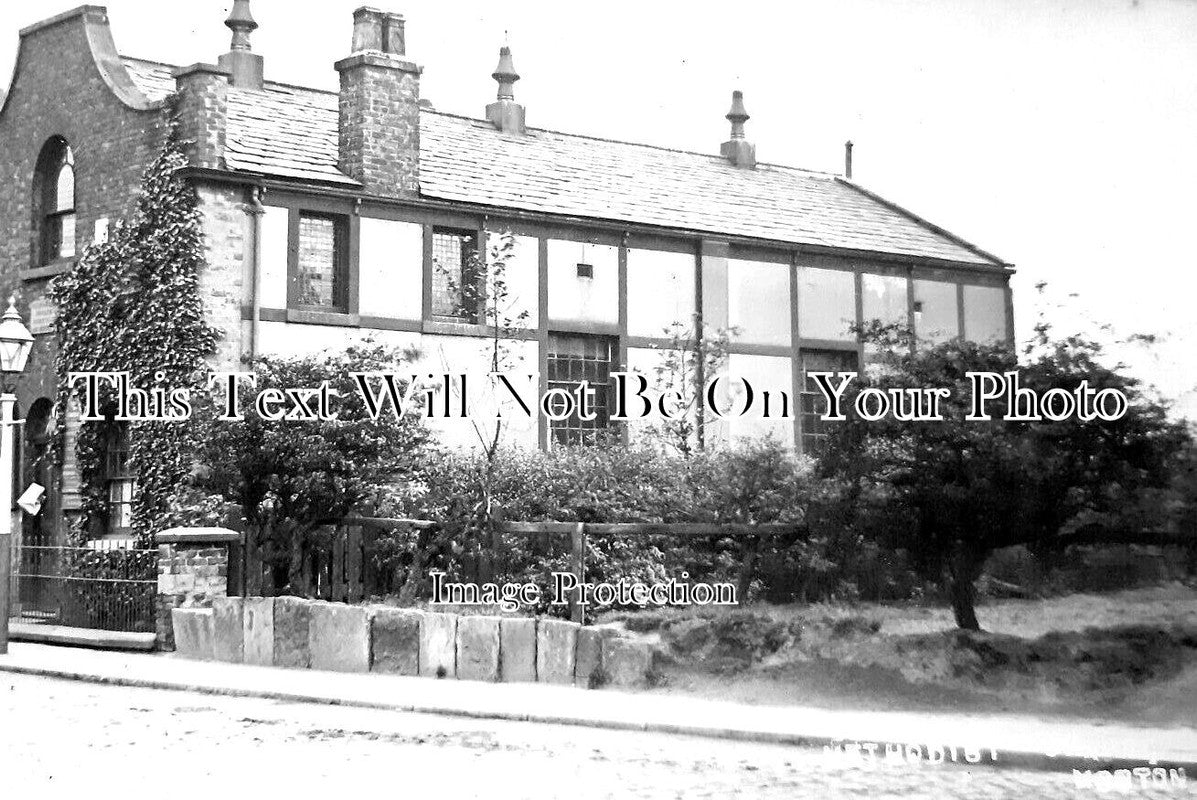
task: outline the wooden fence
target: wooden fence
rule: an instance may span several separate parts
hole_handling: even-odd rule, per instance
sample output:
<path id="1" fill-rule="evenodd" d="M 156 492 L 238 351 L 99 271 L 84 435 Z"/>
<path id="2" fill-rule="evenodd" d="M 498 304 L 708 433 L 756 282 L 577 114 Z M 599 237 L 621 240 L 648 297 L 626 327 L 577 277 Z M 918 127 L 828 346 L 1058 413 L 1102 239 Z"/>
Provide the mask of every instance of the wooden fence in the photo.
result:
<path id="1" fill-rule="evenodd" d="M 434 521 L 416 519 L 351 516 L 334 525 L 321 526 L 306 544 L 297 569 L 288 565 L 290 584 L 285 591 L 299 596 L 352 603 L 374 596 L 394 593 L 411 602 L 410 590 L 423 576 L 428 535 L 438 526 Z M 571 548 L 570 569 L 581 586 L 585 581 L 585 556 L 588 537 L 612 535 L 735 538 L 744 539 L 738 594 L 743 597 L 754 572 L 760 543 L 772 537 L 793 535 L 806 530 L 802 524 L 628 523 L 536 522 L 514 522 L 503 520 L 501 513 L 496 515 L 494 548 L 501 549 L 502 536 L 570 536 Z M 244 538 L 238 556 L 230 559 L 229 591 L 244 596 L 272 596 L 278 593 L 270 543 L 250 530 Z M 403 569 L 391 570 L 381 567 L 374 548 L 379 534 L 402 529 L 415 534 L 415 551 Z M 494 552 L 481 557 L 466 553 L 466 559 L 474 558 L 473 569 L 466 569 L 484 580 L 492 580 Z M 584 619 L 584 609 L 570 598 L 570 618 L 581 623 Z M 407 580 L 414 575 L 418 581 Z"/>
<path id="2" fill-rule="evenodd" d="M 369 597 L 401 591 L 402 576 L 379 566 L 374 555 L 376 541 L 380 533 L 402 529 L 423 533 L 435 529 L 436 523 L 428 520 L 350 516 L 337 524 L 321 526 L 309 539 L 300 558 L 298 570 L 288 570 L 296 579 L 285 589 L 291 594 L 316 599 L 354 603 Z M 276 584 L 273 553 L 268 539 L 251 530 L 247 532 L 239 551 L 230 560 L 229 592 L 243 596 L 274 596 L 280 592 Z"/>

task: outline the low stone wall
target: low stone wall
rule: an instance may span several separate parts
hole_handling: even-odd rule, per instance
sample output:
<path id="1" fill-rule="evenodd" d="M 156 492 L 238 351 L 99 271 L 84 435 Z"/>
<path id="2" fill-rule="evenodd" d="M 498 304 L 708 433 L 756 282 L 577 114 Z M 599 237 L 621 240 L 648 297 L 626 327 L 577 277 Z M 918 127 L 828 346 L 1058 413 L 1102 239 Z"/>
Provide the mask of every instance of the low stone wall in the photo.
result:
<path id="1" fill-rule="evenodd" d="M 607 628 L 586 628 L 572 622 L 550 619 L 458 615 L 382 606 L 353 606 L 291 597 L 247 598 L 214 597 L 208 607 L 174 608 L 171 616 L 178 657 L 267 666 L 389 674 L 497 682 L 540 682 L 596 688 L 609 684 L 621 687 L 646 686 L 653 667 L 652 647 Z"/>

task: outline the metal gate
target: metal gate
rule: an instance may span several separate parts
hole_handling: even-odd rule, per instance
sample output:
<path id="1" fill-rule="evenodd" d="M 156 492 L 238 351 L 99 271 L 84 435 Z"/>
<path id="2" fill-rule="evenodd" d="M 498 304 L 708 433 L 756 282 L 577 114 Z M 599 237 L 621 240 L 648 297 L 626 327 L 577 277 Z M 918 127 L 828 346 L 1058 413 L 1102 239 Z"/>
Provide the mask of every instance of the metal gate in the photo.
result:
<path id="1" fill-rule="evenodd" d="M 155 628 L 155 598 L 157 587 L 157 549 L 136 549 L 129 542 L 97 541 L 81 547 L 56 546 L 26 543 L 22 545 L 17 576 L 19 602 L 13 607 L 13 614 L 20 622 L 128 632 L 153 632 Z"/>

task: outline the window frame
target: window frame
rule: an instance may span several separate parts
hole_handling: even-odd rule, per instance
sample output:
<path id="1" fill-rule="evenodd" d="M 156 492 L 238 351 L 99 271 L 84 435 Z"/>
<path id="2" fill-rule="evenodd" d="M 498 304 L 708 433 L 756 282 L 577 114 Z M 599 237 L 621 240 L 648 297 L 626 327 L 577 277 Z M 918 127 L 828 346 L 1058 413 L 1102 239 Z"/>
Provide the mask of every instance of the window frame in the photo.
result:
<path id="1" fill-rule="evenodd" d="M 349 223 L 347 215 L 302 209 L 297 214 L 296 249 L 295 268 L 292 278 L 294 297 L 289 296 L 289 306 L 299 310 L 321 313 L 349 313 L 349 296 L 350 292 Z M 301 237 L 305 219 L 330 222 L 333 237 L 332 248 L 333 261 L 332 270 L 332 303 L 328 305 L 301 302 L 302 284 L 302 244 Z"/>
<path id="2" fill-rule="evenodd" d="M 356 325 L 360 323 L 358 316 L 358 295 L 359 291 L 358 262 L 359 217 L 349 204 L 307 198 L 301 203 L 289 203 L 287 265 L 287 299 L 286 322 L 335 325 Z M 343 306 L 335 307 L 301 304 L 299 263 L 301 220 L 305 216 L 331 218 L 337 223 L 342 239 L 336 247 L 343 264 L 338 267 L 343 279 Z"/>
<path id="3" fill-rule="evenodd" d="M 607 382 L 601 385 L 607 386 L 607 402 L 604 413 L 593 423 L 593 427 L 579 420 L 556 420 L 546 419 L 547 445 L 549 449 L 562 446 L 591 446 L 599 444 L 618 442 L 624 434 L 624 426 L 610 419 L 611 407 L 611 373 L 622 369 L 623 352 L 620 345 L 620 337 L 610 335 L 557 330 L 551 330 L 544 341 L 546 370 L 544 379 L 546 391 L 565 386 L 576 386 L 585 378 L 574 380 L 561 380 L 552 378 L 552 363 L 556 353 L 554 342 L 560 339 L 588 340 L 607 345 Z M 575 421 L 582 424 L 569 425 Z M 558 437 L 560 431 L 565 437 Z"/>
<path id="4" fill-rule="evenodd" d="M 851 364 L 848 369 L 838 368 L 832 371 L 859 371 L 861 362 L 859 352 L 854 348 L 823 348 L 805 347 L 798 350 L 795 358 L 798 385 L 799 389 L 796 406 L 798 421 L 797 443 L 799 451 L 805 455 L 812 457 L 818 457 L 821 442 L 826 440 L 827 433 L 821 429 L 829 423 L 819 419 L 823 394 L 816 389 L 812 389 L 807 377 L 808 369 L 806 358 L 810 356 L 840 358 Z M 821 366 L 809 371 L 828 371 Z"/>
<path id="5" fill-rule="evenodd" d="M 106 538 L 127 538 L 132 532 L 132 522 L 133 506 L 138 488 L 135 474 L 128 469 L 129 444 L 129 423 L 110 420 L 105 424 L 102 458 L 102 478 L 106 497 L 104 534 Z M 115 509 L 119 506 L 127 507 L 128 525 L 119 525 L 116 521 L 122 517 Z M 114 489 L 122 488 L 119 500 L 114 499 Z"/>
<path id="6" fill-rule="evenodd" d="M 43 268 L 76 258 L 80 252 L 77 234 L 77 170 L 72 148 L 64 137 L 54 136 L 44 143 L 35 168 L 33 191 L 35 212 L 34 216 L 35 230 L 33 268 Z M 58 188 L 65 169 L 71 170 L 71 201 L 68 207 L 63 204 Z M 68 230 L 70 234 L 71 252 L 62 252 Z"/>
<path id="7" fill-rule="evenodd" d="M 425 231 L 428 238 L 425 249 L 426 254 L 425 275 L 427 301 L 425 311 L 425 319 L 432 322 L 473 325 L 485 325 L 485 299 L 484 292 L 486 245 L 485 232 L 480 228 L 463 225 L 444 224 L 440 223 L 426 226 Z M 437 312 L 435 286 L 438 267 L 436 260 L 436 236 L 448 234 L 472 239 L 475 250 L 475 256 L 480 262 L 482 272 L 467 277 L 479 288 L 475 309 L 467 308 L 463 298 L 462 305 L 466 313 L 462 315 L 452 315 Z M 464 284 L 467 280 L 466 271 L 466 259 L 463 259 L 460 281 Z"/>

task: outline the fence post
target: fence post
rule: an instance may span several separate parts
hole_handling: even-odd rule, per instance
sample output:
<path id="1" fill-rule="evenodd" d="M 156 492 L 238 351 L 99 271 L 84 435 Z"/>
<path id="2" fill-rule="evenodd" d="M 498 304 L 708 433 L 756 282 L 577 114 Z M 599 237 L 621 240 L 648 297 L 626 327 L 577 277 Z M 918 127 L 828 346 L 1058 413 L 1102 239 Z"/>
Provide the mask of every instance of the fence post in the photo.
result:
<path id="1" fill-rule="evenodd" d="M 571 535 L 571 567 L 579 588 L 578 598 L 571 601 L 571 620 L 584 625 L 585 613 L 584 607 L 579 601 L 582 595 L 582 587 L 585 581 L 585 568 L 584 564 L 586 544 L 585 523 L 578 522 Z"/>

